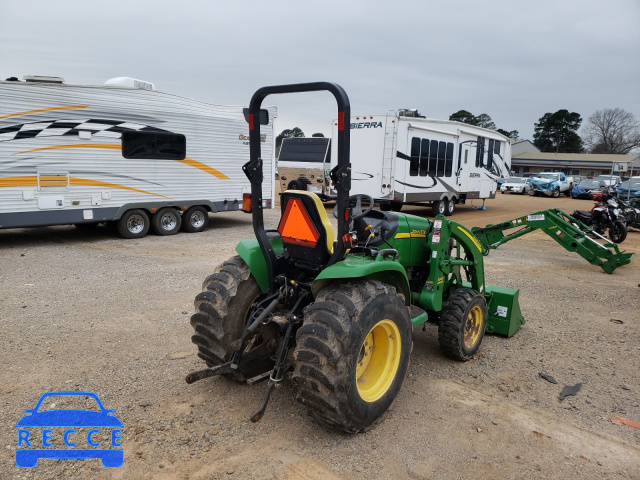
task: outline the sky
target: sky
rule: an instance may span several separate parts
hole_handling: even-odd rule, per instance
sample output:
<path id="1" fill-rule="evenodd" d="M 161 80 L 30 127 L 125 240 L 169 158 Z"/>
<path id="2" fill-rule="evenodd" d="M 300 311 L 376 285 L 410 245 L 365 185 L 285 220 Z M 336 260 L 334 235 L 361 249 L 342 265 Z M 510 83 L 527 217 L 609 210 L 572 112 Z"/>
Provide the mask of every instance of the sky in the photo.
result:
<path id="1" fill-rule="evenodd" d="M 428 118 L 446 119 L 460 109 L 489 114 L 499 129 L 519 131 L 521 138 L 533 140 L 534 125 L 546 113 L 564 109 L 581 114 L 584 123 L 596 110 L 619 107 L 634 114 L 640 122 L 640 0 L 456 0 L 452 1 L 350 0 L 313 2 L 281 0 L 173 0 L 0 0 L 0 77 L 35 75 L 61 76 L 70 84 L 102 85 L 109 78 L 125 76 L 153 82 L 158 90 L 210 103 L 247 106 L 254 91 L 263 86 L 328 80 L 342 86 L 349 96 L 353 115 L 383 114 L 389 109 L 416 108 Z M 318 132 L 330 135 L 331 122 L 336 116 L 335 100 L 327 93 L 269 96 L 263 104 L 278 106 L 277 132 L 298 126 L 309 136 Z"/>

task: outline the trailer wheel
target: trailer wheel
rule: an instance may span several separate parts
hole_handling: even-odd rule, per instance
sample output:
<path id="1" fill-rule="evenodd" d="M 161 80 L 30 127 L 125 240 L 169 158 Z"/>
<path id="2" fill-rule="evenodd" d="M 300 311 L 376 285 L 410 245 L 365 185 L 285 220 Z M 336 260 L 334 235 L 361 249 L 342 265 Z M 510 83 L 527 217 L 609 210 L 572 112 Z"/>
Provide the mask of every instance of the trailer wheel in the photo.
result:
<path id="1" fill-rule="evenodd" d="M 145 211 L 141 209 L 136 209 L 125 212 L 123 215 L 117 222 L 118 231 L 122 237 L 131 239 L 144 237 L 148 232 L 150 225 L 149 217 Z"/>
<path id="2" fill-rule="evenodd" d="M 297 178 L 299 179 L 291 180 L 287 186 L 287 190 L 301 190 L 306 191 L 307 189 L 307 185 L 310 185 L 311 183 L 308 179 L 301 177 Z"/>
<path id="3" fill-rule="evenodd" d="M 453 215 L 453 214 L 455 210 L 455 198 L 451 198 L 446 200 L 446 208 L 444 214 L 444 215 L 449 216 Z"/>
<path id="4" fill-rule="evenodd" d="M 208 212 L 203 206 L 192 206 L 183 214 L 182 229 L 187 232 L 192 233 L 202 232 L 207 226 L 208 222 Z"/>
<path id="5" fill-rule="evenodd" d="M 233 353 L 231 343 L 242 336 L 252 305 L 263 296 L 262 290 L 250 272 L 248 265 L 237 255 L 221 265 L 218 272 L 207 277 L 203 283 L 203 291 L 195 297 L 195 312 L 191 317 L 190 322 L 195 331 L 191 339 L 198 348 L 198 355 L 210 367 L 218 366 L 230 360 Z M 248 343 L 255 347 L 262 345 L 262 353 L 258 355 L 251 355 L 251 349 L 246 350 L 243 359 L 250 358 L 246 363 L 241 361 L 236 371 L 231 374 L 224 374 L 225 377 L 241 382 L 273 368 L 274 362 L 271 356 L 275 354 L 276 342 L 270 342 L 258 332 L 254 337 L 248 339 Z"/>
<path id="6" fill-rule="evenodd" d="M 442 200 L 441 200 L 433 202 L 432 207 L 432 211 L 434 216 L 441 214 L 439 215 L 441 215 L 445 214 L 446 208 L 446 199 Z"/>
<path id="7" fill-rule="evenodd" d="M 152 224 L 153 231 L 158 235 L 164 236 L 177 234 L 180 229 L 181 223 L 181 216 L 178 210 L 174 208 L 168 207 L 161 209 L 153 215 Z"/>
<path id="8" fill-rule="evenodd" d="M 609 230 L 609 236 L 611 240 L 615 243 L 621 243 L 626 239 L 627 235 L 627 230 L 625 224 L 617 220 Z"/>
<path id="9" fill-rule="evenodd" d="M 352 279 L 346 282 L 335 283 L 319 292 L 314 303 L 306 308 L 304 323 L 297 332 L 296 339 L 297 346 L 294 356 L 294 383 L 297 388 L 297 398 L 319 422 L 331 428 L 351 433 L 363 432 L 372 427 L 390 407 L 399 392 L 408 367 L 412 344 L 412 326 L 403 297 L 391 286 L 374 280 Z"/>
<path id="10" fill-rule="evenodd" d="M 390 210 L 394 212 L 400 212 L 403 206 L 403 202 L 395 201 L 391 201 L 390 204 Z"/>
<path id="11" fill-rule="evenodd" d="M 461 361 L 468 361 L 478 350 L 485 333 L 487 318 L 487 311 L 486 302 L 482 294 L 472 289 L 461 288 L 455 291 L 444 306 L 442 310 L 441 321 L 438 328 L 438 341 L 444 353 L 451 358 Z"/>

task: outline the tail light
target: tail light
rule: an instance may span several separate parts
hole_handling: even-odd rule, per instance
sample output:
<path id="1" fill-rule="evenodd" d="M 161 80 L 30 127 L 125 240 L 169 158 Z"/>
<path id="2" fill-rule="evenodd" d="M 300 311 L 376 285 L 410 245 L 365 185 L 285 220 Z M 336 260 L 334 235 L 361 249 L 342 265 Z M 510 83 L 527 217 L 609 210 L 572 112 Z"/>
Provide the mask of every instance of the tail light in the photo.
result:
<path id="1" fill-rule="evenodd" d="M 251 194 L 249 193 L 245 193 L 243 194 L 242 205 L 242 210 L 245 212 L 250 213 L 252 210 L 252 205 Z"/>

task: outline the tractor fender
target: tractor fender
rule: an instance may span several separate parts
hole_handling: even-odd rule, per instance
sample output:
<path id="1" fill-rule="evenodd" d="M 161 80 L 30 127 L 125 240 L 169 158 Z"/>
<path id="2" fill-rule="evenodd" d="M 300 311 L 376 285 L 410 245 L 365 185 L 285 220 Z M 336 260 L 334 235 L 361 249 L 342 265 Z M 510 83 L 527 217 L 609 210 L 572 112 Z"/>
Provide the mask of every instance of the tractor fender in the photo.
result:
<path id="1" fill-rule="evenodd" d="M 256 238 L 251 238 L 240 241 L 235 250 L 248 266 L 252 275 L 264 293 L 268 292 L 269 284 L 268 271 L 266 262 L 264 255 Z M 269 239 L 276 256 L 282 255 L 283 251 L 282 239 L 278 236 Z"/>
<path id="2" fill-rule="evenodd" d="M 410 306 L 411 298 L 411 293 L 408 278 L 404 267 L 397 261 L 388 257 L 379 256 L 374 258 L 349 255 L 344 259 L 324 269 L 311 284 L 311 290 L 314 297 L 325 287 L 334 281 L 344 279 L 367 278 L 377 280 L 395 287 L 396 291 L 404 296 L 405 304 Z"/>

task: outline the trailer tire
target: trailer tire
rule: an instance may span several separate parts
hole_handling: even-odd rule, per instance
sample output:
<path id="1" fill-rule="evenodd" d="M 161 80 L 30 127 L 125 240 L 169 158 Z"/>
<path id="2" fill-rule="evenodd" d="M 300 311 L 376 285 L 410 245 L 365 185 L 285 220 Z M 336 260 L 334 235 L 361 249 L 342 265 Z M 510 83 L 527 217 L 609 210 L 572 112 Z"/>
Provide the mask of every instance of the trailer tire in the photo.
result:
<path id="1" fill-rule="evenodd" d="M 165 207 L 155 213 L 152 218 L 152 228 L 155 234 L 164 236 L 177 234 L 180 229 L 182 221 L 180 213 L 177 209 L 170 207 Z"/>
<path id="2" fill-rule="evenodd" d="M 408 368 L 412 344 L 412 327 L 408 309 L 402 296 L 397 293 L 394 287 L 375 280 L 352 279 L 344 282 L 337 282 L 319 292 L 314 303 L 305 309 L 305 323 L 297 331 L 293 381 L 297 389 L 297 400 L 305 406 L 313 417 L 325 426 L 349 433 L 364 432 L 373 426 L 389 408 L 397 396 Z"/>
<path id="3" fill-rule="evenodd" d="M 487 306 L 483 295 L 472 289 L 462 288 L 454 291 L 442 309 L 441 321 L 438 328 L 438 341 L 445 355 L 458 361 L 468 361 L 478 350 L 485 333 L 487 318 Z"/>
<path id="4" fill-rule="evenodd" d="M 610 229 L 609 227 L 609 236 L 611 240 L 615 243 L 621 243 L 626 239 L 627 235 L 627 230 L 625 224 L 617 220 Z"/>
<path id="5" fill-rule="evenodd" d="M 446 216 L 452 216 L 455 210 L 455 198 L 451 198 L 446 200 L 446 206 L 444 214 Z"/>
<path id="6" fill-rule="evenodd" d="M 301 177 L 297 179 L 291 180 L 287 186 L 287 190 L 301 190 L 306 191 L 307 189 L 307 185 L 311 185 L 311 182 L 305 178 Z"/>
<path id="7" fill-rule="evenodd" d="M 403 202 L 397 201 L 391 201 L 389 207 L 391 211 L 396 212 L 400 212 L 403 207 Z"/>
<path id="8" fill-rule="evenodd" d="M 446 199 L 442 200 L 440 200 L 433 202 L 432 207 L 433 216 L 446 214 L 445 213 L 446 209 Z"/>
<path id="9" fill-rule="evenodd" d="M 195 233 L 202 232 L 207 226 L 209 218 L 208 217 L 208 211 L 203 206 L 192 206 L 183 214 L 182 225 L 183 230 L 189 233 Z"/>
<path id="10" fill-rule="evenodd" d="M 125 238 L 130 239 L 143 238 L 148 232 L 150 225 L 149 217 L 145 211 L 141 209 L 134 209 L 125 212 L 119 220 L 117 220 L 117 226 L 119 234 Z"/>
<path id="11" fill-rule="evenodd" d="M 263 293 L 256 280 L 251 274 L 248 265 L 238 256 L 237 256 L 224 262 L 217 272 L 207 277 L 203 283 L 202 292 L 194 298 L 195 313 L 191 316 L 190 323 L 195 332 L 191 339 L 198 348 L 198 355 L 210 367 L 218 366 L 230 360 L 233 353 L 232 342 L 240 338 L 244 331 L 252 305 L 262 297 Z M 273 348 L 264 355 L 257 356 L 247 363 L 240 362 L 235 372 L 222 375 L 228 378 L 241 382 L 273 368 L 274 362 L 271 358 L 275 351 L 275 342 Z M 260 344 L 263 338 L 256 336 L 254 345 Z"/>

